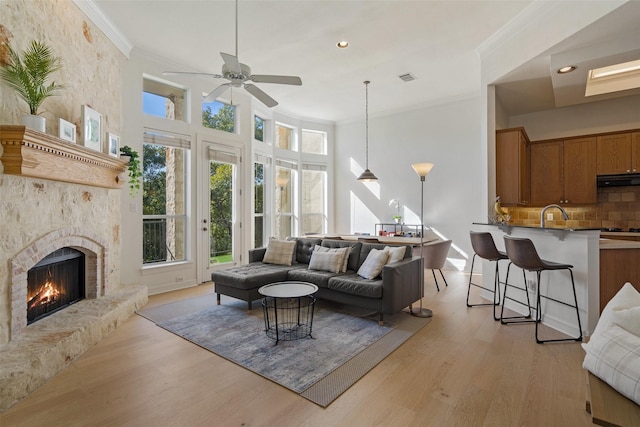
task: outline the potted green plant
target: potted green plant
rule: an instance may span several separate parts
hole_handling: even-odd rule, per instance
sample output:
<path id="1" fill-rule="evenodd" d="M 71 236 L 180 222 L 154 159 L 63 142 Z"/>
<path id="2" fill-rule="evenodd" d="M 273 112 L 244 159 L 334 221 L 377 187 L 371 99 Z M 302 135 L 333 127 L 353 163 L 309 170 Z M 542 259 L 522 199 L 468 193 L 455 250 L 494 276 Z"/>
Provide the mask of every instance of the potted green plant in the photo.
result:
<path id="1" fill-rule="evenodd" d="M 42 42 L 33 40 L 27 49 L 20 54 L 8 46 L 9 62 L 1 65 L 0 74 L 1 78 L 8 86 L 13 88 L 17 93 L 29 106 L 29 115 L 23 116 L 23 124 L 30 128 L 45 132 L 46 118 L 38 116 L 38 111 L 44 100 L 48 97 L 58 95 L 64 86 L 58 84 L 54 81 L 47 85 L 47 81 L 53 73 L 60 69 L 62 65 L 62 58 L 54 56 L 51 48 Z"/>
<path id="2" fill-rule="evenodd" d="M 137 151 L 133 150 L 131 147 L 125 145 L 120 148 L 120 158 L 128 160 L 128 171 L 130 194 L 132 197 L 140 190 L 141 184 L 142 172 L 140 160 L 140 157 Z"/>
<path id="3" fill-rule="evenodd" d="M 400 203 L 399 199 L 394 199 L 390 200 L 389 205 L 391 206 L 393 205 L 397 210 L 397 214 L 393 216 L 394 221 L 398 224 L 402 222 L 402 217 L 400 214 Z"/>

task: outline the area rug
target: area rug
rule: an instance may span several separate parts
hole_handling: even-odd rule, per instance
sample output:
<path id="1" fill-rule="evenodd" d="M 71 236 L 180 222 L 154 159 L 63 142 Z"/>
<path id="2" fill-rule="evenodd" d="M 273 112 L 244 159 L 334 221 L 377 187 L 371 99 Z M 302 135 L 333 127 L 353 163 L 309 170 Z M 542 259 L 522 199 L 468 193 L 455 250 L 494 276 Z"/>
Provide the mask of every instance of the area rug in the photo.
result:
<path id="1" fill-rule="evenodd" d="M 312 337 L 293 341 L 280 341 L 276 346 L 274 340 L 266 336 L 262 310 L 254 310 L 252 315 L 247 314 L 246 303 L 236 300 L 229 300 L 220 305 L 215 305 L 215 295 L 207 295 L 148 309 L 139 310 L 138 314 L 152 321 L 161 327 L 218 355 L 281 385 L 323 407 L 327 406 L 409 338 L 428 323 L 430 319 L 414 317 L 405 312 L 385 317 L 385 326 L 379 326 L 375 315 L 351 307 L 319 300 L 316 305 L 313 323 Z"/>

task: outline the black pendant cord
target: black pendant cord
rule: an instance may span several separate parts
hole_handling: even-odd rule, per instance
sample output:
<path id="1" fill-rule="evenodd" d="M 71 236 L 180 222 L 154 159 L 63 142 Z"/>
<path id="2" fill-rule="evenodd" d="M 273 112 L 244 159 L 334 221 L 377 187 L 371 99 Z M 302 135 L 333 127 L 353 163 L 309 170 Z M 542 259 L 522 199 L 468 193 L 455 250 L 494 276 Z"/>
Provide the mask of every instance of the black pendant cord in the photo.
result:
<path id="1" fill-rule="evenodd" d="M 365 98 L 366 102 L 365 111 L 365 118 L 366 134 L 365 132 L 366 138 L 365 140 L 366 144 L 366 165 L 365 169 L 369 171 L 368 164 L 368 155 L 369 129 L 368 110 L 368 86 L 370 82 L 371 81 L 364 81 L 366 92 Z"/>

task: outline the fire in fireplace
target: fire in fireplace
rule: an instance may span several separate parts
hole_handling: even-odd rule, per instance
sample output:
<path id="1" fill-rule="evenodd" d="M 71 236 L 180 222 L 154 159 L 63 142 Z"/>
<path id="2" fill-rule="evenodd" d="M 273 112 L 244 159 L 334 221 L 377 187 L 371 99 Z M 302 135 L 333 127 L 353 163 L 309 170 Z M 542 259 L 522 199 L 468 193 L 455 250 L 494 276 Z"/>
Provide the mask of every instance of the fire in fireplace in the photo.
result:
<path id="1" fill-rule="evenodd" d="M 28 285 L 27 294 L 27 325 L 43 318 L 84 298 L 85 294 L 85 261 L 83 252 L 67 247 L 58 250 L 48 255 L 28 271 L 27 280 Z"/>

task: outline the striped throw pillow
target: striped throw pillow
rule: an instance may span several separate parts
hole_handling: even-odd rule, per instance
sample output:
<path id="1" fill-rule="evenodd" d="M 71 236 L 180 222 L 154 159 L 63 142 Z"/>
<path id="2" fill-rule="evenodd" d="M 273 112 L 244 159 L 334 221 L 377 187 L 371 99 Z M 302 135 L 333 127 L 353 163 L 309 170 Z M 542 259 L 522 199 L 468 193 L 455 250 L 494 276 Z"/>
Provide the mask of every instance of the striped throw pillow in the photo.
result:
<path id="1" fill-rule="evenodd" d="M 343 254 L 342 262 L 340 272 L 347 272 L 347 267 L 349 256 L 349 247 L 337 248 L 329 248 L 318 245 L 315 245 L 314 252 L 334 252 L 338 253 Z"/>
<path id="2" fill-rule="evenodd" d="M 314 250 L 311 256 L 308 269 L 312 270 L 316 270 L 327 271 L 335 273 L 339 273 L 342 265 L 342 260 L 343 256 L 341 253 L 333 251 L 316 251 Z"/>
<path id="3" fill-rule="evenodd" d="M 281 265 L 291 266 L 293 261 L 293 256 L 296 246 L 297 241 L 284 241 L 273 239 L 269 241 L 265 255 L 263 259 L 264 263 L 276 264 Z"/>

